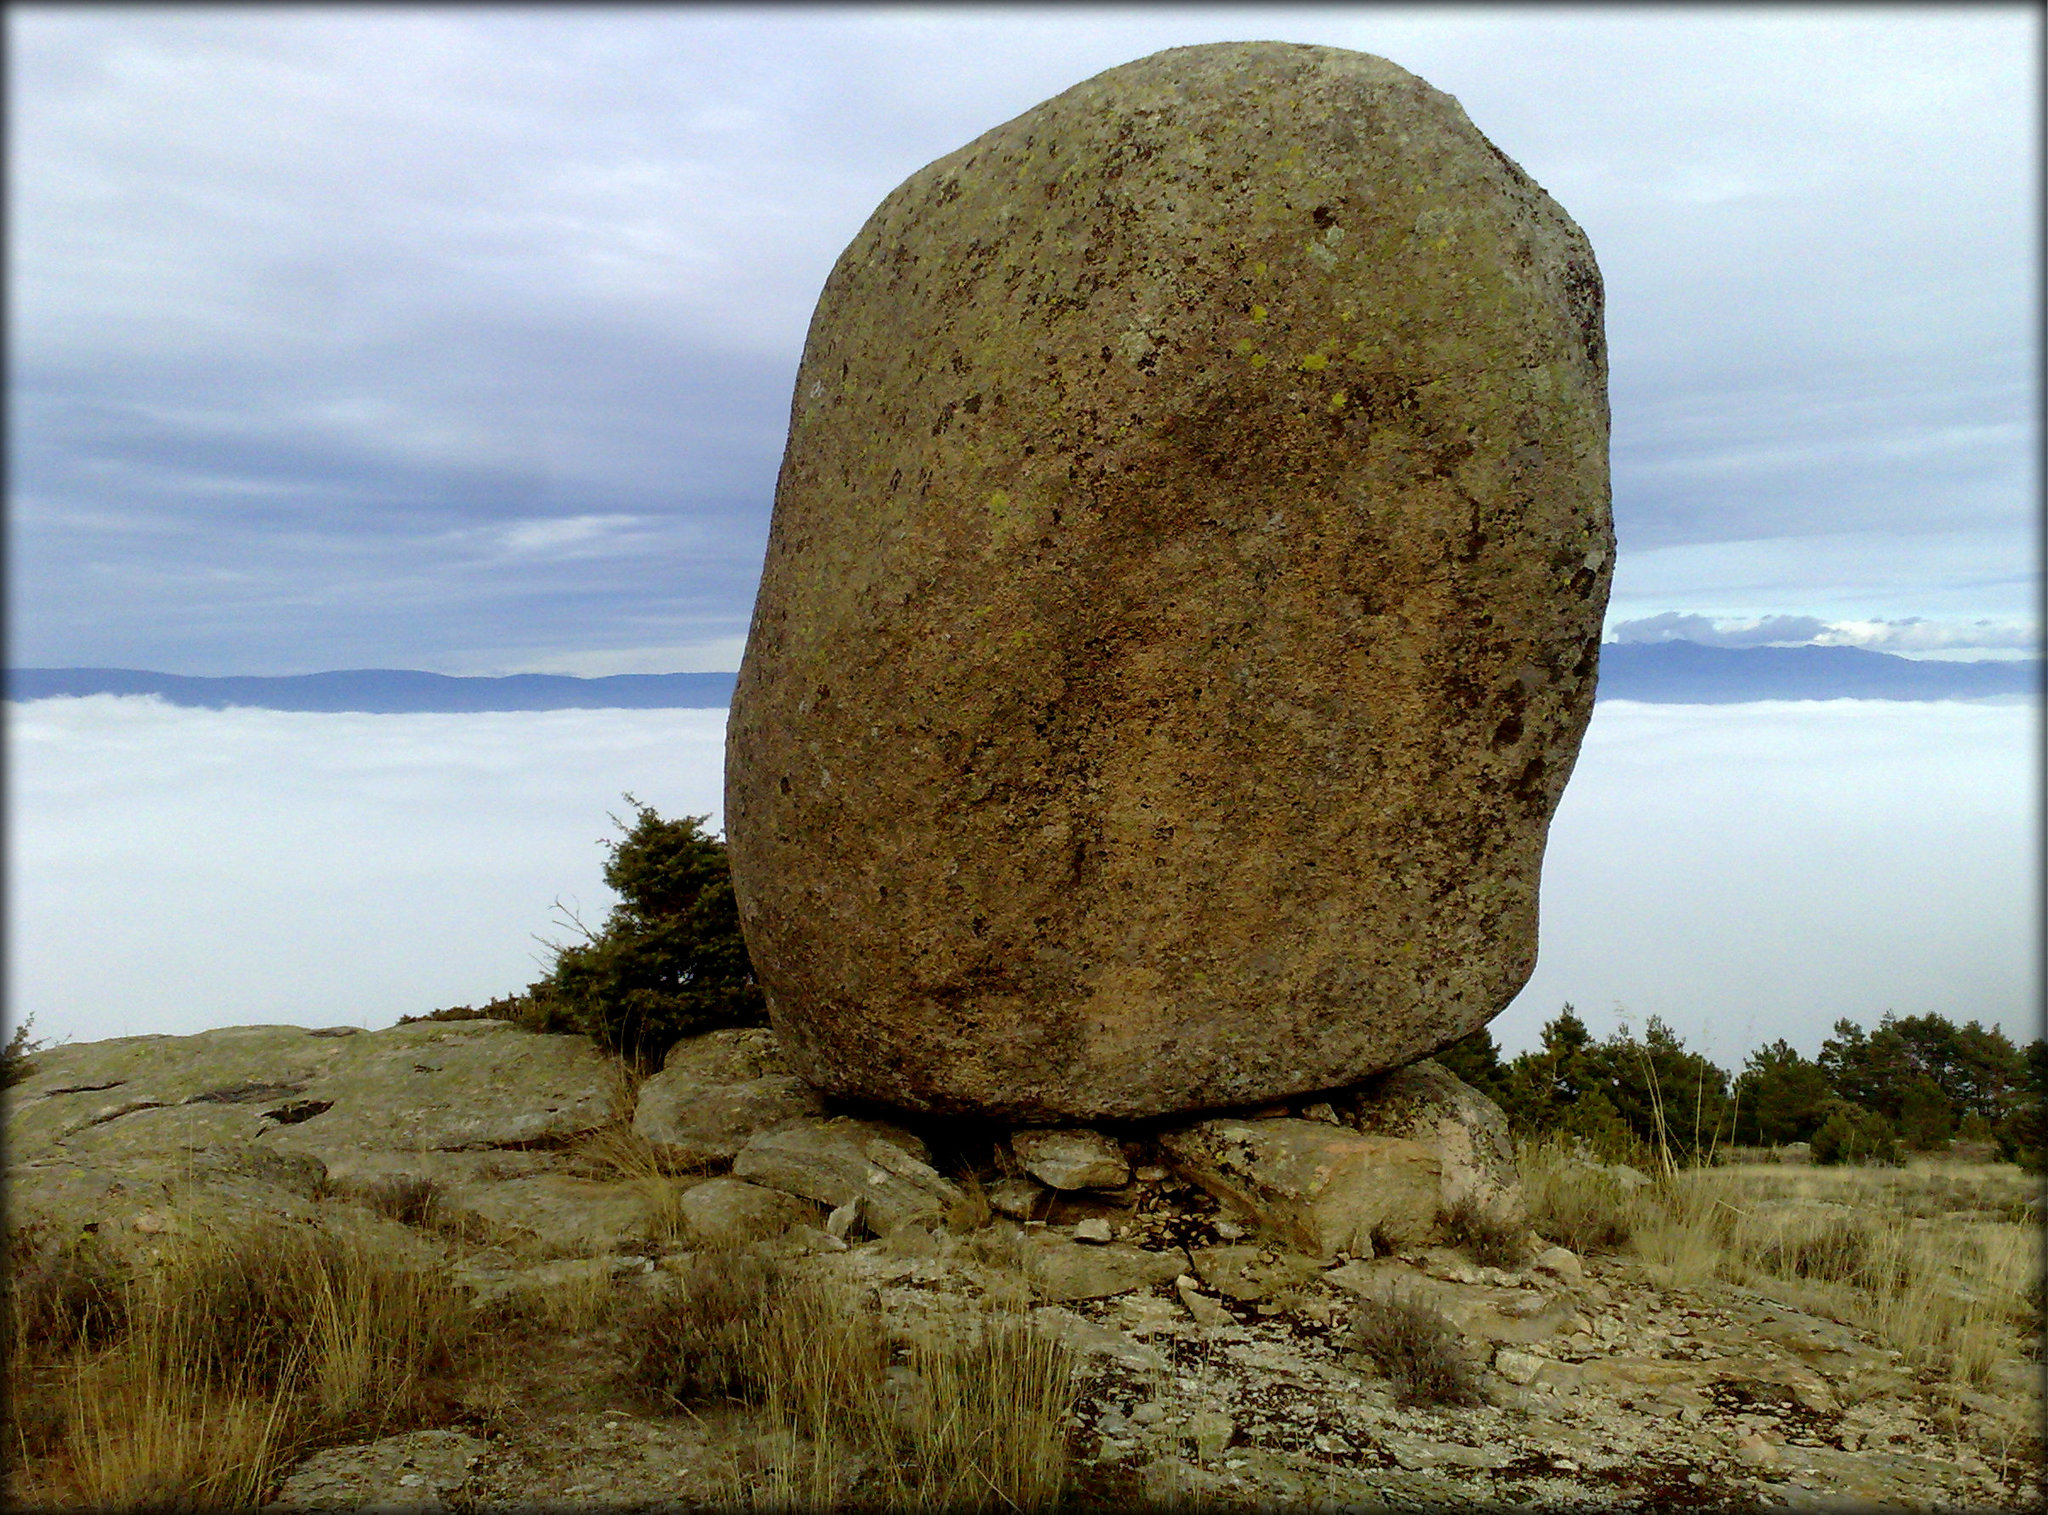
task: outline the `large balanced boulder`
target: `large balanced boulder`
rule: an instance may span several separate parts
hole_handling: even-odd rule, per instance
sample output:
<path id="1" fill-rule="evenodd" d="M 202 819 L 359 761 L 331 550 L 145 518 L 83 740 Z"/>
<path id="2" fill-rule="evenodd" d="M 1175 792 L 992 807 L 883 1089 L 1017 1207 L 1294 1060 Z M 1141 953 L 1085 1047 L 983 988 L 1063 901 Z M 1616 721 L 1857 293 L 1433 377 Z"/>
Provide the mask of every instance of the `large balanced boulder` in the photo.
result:
<path id="1" fill-rule="evenodd" d="M 791 1069 L 827 1092 L 909 1108 L 1045 1122 L 1142 1117 L 1339 1087 L 1448 1045 L 1501 1010 L 1533 969 L 1543 841 L 1589 716 L 1612 556 L 1601 282 L 1584 233 L 1443 94 L 1384 59 L 1338 49 L 1252 42 L 1174 49 L 1098 75 L 926 167 L 886 198 L 833 268 L 813 319 L 798 378 L 761 586 L 729 723 L 725 820 L 742 925 Z"/>

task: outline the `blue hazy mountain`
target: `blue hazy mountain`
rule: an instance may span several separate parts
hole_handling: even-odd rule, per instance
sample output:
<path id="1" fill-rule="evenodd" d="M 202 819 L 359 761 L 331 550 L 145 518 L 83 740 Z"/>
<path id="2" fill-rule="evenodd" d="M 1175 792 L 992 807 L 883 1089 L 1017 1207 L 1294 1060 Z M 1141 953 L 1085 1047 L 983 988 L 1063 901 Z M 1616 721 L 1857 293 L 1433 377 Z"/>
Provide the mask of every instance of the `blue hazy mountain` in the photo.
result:
<path id="1" fill-rule="evenodd" d="M 1965 662 L 1911 659 L 1854 647 L 1817 646 L 1726 648 L 1676 640 L 1663 642 L 1606 644 L 1600 650 L 1598 698 L 1665 703 L 1725 703 L 1765 700 L 1873 699 L 1904 700 L 1966 699 L 2042 692 L 2041 659 Z"/>
<path id="2" fill-rule="evenodd" d="M 159 695 L 173 705 L 216 709 L 244 706 L 284 711 L 395 713 L 444 713 L 616 708 L 721 708 L 729 705 L 736 677 L 734 673 L 684 673 L 593 678 L 531 674 L 500 677 L 461 677 L 406 670 L 354 670 L 279 677 L 196 677 L 124 669 L 46 668 L 8 670 L 5 697 L 17 701 L 91 694 Z M 1715 703 L 1846 698 L 1905 700 L 1968 699 L 2042 692 L 2040 659 L 1968 663 L 1916 660 L 1849 647 L 1721 648 L 1683 641 L 1639 644 L 1608 644 L 1601 647 L 1599 697 L 1663 703 Z"/>
<path id="3" fill-rule="evenodd" d="M 565 709 L 724 708 L 730 703 L 736 676 L 730 672 L 623 675 L 595 678 L 533 674 L 498 677 L 466 677 L 405 670 L 351 670 L 292 676 L 195 677 L 124 669 L 10 669 L 6 676 L 6 698 L 18 701 L 69 695 L 110 694 L 159 695 L 173 705 L 217 709 L 238 706 L 301 712 L 428 713 L 535 711 Z"/>

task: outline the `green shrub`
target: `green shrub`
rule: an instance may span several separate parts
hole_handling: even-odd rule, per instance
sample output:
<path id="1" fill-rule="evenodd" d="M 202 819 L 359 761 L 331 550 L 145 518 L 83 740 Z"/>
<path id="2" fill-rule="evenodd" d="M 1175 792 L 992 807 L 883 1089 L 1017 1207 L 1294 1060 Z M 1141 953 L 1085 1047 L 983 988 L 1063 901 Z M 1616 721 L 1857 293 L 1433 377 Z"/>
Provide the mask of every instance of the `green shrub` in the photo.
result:
<path id="1" fill-rule="evenodd" d="M 614 816 L 623 839 L 606 842 L 605 883 L 622 897 L 598 932 L 582 928 L 583 942 L 549 944 L 554 958 L 551 971 L 520 995 L 493 1000 L 481 1009 L 458 1005 L 402 1021 L 504 1018 L 530 1031 L 587 1034 L 604 1049 L 654 1064 L 679 1039 L 714 1029 L 766 1023 L 765 1003 L 741 932 L 724 843 L 701 829 L 708 816 L 666 820 L 628 794 L 636 815 L 630 825 Z"/>
<path id="2" fill-rule="evenodd" d="M 11 1087 L 27 1079 L 33 1072 L 32 1057 L 43 1045 L 42 1041 L 29 1037 L 34 1018 L 32 1014 L 28 1019 L 16 1027 L 4 1046 L 0 1048 L 0 1088 Z"/>
<path id="3" fill-rule="evenodd" d="M 1837 1103 L 1812 1137 L 1810 1159 L 1817 1166 L 1857 1162 L 1896 1166 L 1901 1162 L 1897 1135 L 1890 1123 L 1877 1113 L 1852 1104 Z"/>

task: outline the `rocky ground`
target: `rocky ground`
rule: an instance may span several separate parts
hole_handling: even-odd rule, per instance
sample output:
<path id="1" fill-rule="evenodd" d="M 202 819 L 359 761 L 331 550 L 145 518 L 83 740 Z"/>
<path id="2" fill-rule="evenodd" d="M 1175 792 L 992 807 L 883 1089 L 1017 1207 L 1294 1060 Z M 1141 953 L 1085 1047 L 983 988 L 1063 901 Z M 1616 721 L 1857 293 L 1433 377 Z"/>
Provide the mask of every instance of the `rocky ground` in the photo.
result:
<path id="1" fill-rule="evenodd" d="M 2034 1508 L 2039 1501 L 2031 1377 L 2019 1373 L 1960 1412 L 1864 1336 L 1751 1291 L 1722 1285 L 1671 1291 L 1627 1258 L 1552 1259 L 1552 1271 L 1481 1270 L 1445 1247 L 1311 1272 L 1283 1253 L 1227 1244 L 1157 1252 L 1156 1281 L 1032 1308 L 1033 1319 L 1081 1353 L 1086 1384 L 1074 1422 L 1081 1502 L 1114 1508 L 1145 1501 L 1267 1508 L 1520 1505 L 1608 1508 Z M 719 1503 L 745 1484 L 748 1450 L 760 1433 L 743 1412 L 656 1414 L 622 1382 L 627 1333 L 617 1325 L 577 1334 L 481 1376 L 445 1429 L 318 1453 L 285 1484 L 282 1509 L 418 1500 L 471 1508 Z M 1353 1301 L 1391 1286 L 1413 1292 L 1452 1318 L 1475 1360 L 1489 1362 L 1482 1406 L 1401 1408 L 1387 1381 L 1343 1345 L 1343 1322 Z M 1002 1292 L 1005 1267 L 987 1262 L 998 1227 L 968 1238 L 916 1228 L 809 1259 L 812 1266 L 873 1288 L 900 1333 Z M 1050 1227 L 1015 1239 L 1047 1250 L 1074 1290 L 1114 1287 L 1062 1250 L 1084 1247 Z M 626 1279 L 642 1259 L 609 1263 Z"/>
<path id="2" fill-rule="evenodd" d="M 631 1384 L 635 1316 L 705 1247 L 749 1242 L 874 1300 L 898 1340 L 949 1330 L 959 1311 L 1015 1310 L 1074 1349 L 1083 1379 L 1072 1427 L 1080 1503 L 1310 1508 L 1498 1504 L 1603 1508 L 2032 1508 L 2040 1498 L 2039 1364 L 2016 1353 L 1970 1392 L 1924 1378 L 1877 1338 L 1724 1282 L 1677 1289 L 1639 1259 L 1529 1246 L 1514 1268 L 1485 1267 L 1413 1219 L 1413 1183 L 1369 1200 L 1350 1157 L 1386 1153 L 1471 1186 L 1487 1176 L 1483 1119 L 1393 1121 L 1326 1101 L 1216 1121 L 1201 1142 L 1080 1133 L 1048 1143 L 981 1132 L 1010 1170 L 981 1186 L 964 1156 L 879 1120 L 830 1112 L 782 1082 L 760 1033 L 717 1033 L 637 1091 L 583 1043 L 472 1021 L 342 1035 L 274 1027 L 53 1049 L 8 1097 L 11 1224 L 93 1229 L 142 1257 L 178 1233 L 241 1213 L 355 1214 L 425 1262 L 448 1267 L 490 1320 L 420 1430 L 312 1453 L 285 1478 L 276 1508 L 697 1506 L 744 1501 L 770 1454 L 766 1427 L 737 1405 L 665 1413 Z M 1347 1334 L 1363 1303 L 1392 1295 L 1438 1310 L 1478 1373 L 1479 1404 L 1408 1405 Z M 432 1187 L 432 1210 L 401 1224 L 376 1186 L 407 1177 Z M 631 1163 L 694 1141 L 698 1171 L 681 1178 Z"/>

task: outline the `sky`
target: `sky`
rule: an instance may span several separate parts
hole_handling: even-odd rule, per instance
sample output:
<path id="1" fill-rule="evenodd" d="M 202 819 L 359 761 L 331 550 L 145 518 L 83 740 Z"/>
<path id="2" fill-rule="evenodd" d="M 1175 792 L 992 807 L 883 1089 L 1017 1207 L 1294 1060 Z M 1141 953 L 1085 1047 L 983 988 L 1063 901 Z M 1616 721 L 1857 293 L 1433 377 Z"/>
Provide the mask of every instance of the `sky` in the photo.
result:
<path id="1" fill-rule="evenodd" d="M 542 938 L 575 939 L 559 904 L 596 927 L 614 901 L 600 874 L 625 789 L 666 815 L 719 815 L 724 711 L 689 710 L 430 715 L 346 715 L 180 709 L 143 696 L 33 701 L 10 710 L 9 1020 L 52 1042 L 253 1024 L 390 1026 L 400 1016 L 518 991 L 544 971 Z M 1726 1069 L 1781 1035 L 1811 1057 L 1838 1017 L 1872 1028 L 1887 1010 L 1999 1024 L 2021 1042 L 2038 1035 L 2036 703 L 1841 701 L 1709 706 L 1600 703 L 1553 827 L 1544 871 L 1538 966 L 1528 987 L 1491 1025 L 1497 1043 L 1522 1051 L 1568 1000 L 1598 1034 L 1657 1015 Z"/>
<path id="2" fill-rule="evenodd" d="M 1932 656 L 2012 656 L 2038 647 L 2036 408 L 2040 12 L 2032 7 L 1049 7 L 78 8 L 8 7 L 9 663 L 241 675 L 395 666 L 458 674 L 669 672 L 737 667 L 763 549 L 793 378 L 810 312 L 831 264 L 885 193 L 924 164 L 1098 71 L 1170 46 L 1262 37 L 1379 52 L 1443 89 L 1586 228 L 1606 276 L 1618 555 L 1609 630 L 1615 637 L 1835 643 Z"/>

